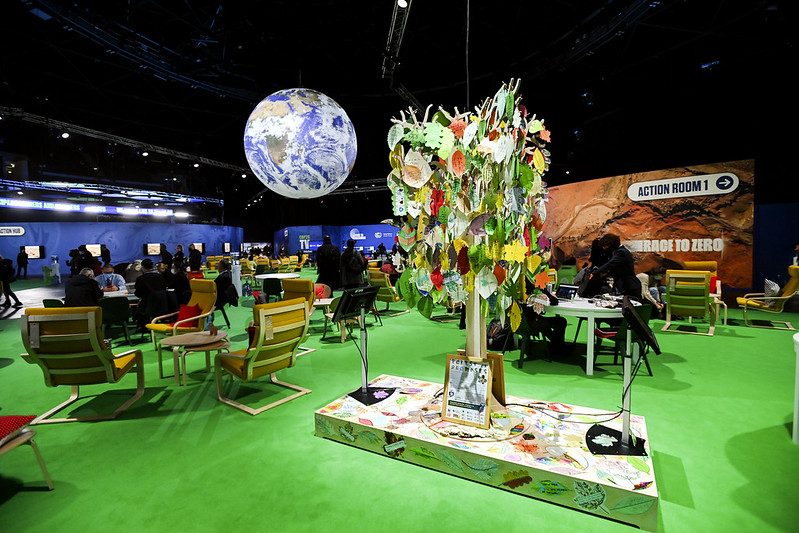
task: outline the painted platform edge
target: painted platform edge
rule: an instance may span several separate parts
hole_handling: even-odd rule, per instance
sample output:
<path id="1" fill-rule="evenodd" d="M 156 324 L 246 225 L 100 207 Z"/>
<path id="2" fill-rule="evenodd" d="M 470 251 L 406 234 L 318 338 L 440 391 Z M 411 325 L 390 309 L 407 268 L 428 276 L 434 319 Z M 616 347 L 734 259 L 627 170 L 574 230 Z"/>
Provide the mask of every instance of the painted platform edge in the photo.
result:
<path id="1" fill-rule="evenodd" d="M 356 416 L 337 416 L 336 411 L 326 412 L 328 408 L 347 400 L 346 394 L 315 412 L 315 436 L 327 439 L 419 466 L 498 488 L 521 495 L 576 510 L 650 531 L 657 531 L 658 495 L 616 486 L 610 482 L 604 483 L 582 478 L 579 469 L 562 468 L 562 473 L 523 462 L 514 462 L 486 455 L 482 450 L 468 447 L 468 443 L 452 439 L 443 443 L 412 436 L 410 431 L 403 432 L 405 424 L 384 428 L 377 427 Z M 382 376 L 372 383 L 380 386 L 381 379 L 392 376 Z M 522 434 L 510 440 L 523 439 Z"/>

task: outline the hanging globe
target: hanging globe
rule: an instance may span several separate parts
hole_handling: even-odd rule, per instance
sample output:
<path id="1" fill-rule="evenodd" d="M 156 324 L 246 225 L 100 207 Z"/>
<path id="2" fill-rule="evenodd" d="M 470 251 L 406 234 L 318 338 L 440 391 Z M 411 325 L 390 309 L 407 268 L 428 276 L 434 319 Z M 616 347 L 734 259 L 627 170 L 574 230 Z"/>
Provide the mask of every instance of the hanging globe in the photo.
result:
<path id="1" fill-rule="evenodd" d="M 261 182 L 273 192 L 289 198 L 316 198 L 332 192 L 342 184 L 352 169 L 357 155 L 357 140 L 353 125 L 346 113 L 334 100 L 315 90 L 300 88 L 282 90 L 269 95 L 256 106 L 247 120 L 244 136 L 245 153 L 250 167 Z"/>

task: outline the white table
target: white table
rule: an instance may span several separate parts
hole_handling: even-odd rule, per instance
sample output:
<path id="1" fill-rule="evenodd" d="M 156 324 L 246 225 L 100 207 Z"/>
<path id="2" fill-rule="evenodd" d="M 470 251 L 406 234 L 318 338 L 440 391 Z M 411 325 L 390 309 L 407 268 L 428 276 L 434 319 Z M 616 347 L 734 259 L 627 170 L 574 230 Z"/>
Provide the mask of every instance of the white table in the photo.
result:
<path id="1" fill-rule="evenodd" d="M 563 316 L 570 316 L 587 319 L 588 326 L 586 332 L 586 343 L 587 347 L 586 358 L 586 375 L 593 375 L 594 355 L 594 339 L 595 323 L 597 319 L 623 318 L 621 305 L 617 308 L 609 308 L 597 307 L 592 300 L 577 297 L 574 301 L 560 300 L 557 306 L 550 306 L 546 309 L 551 313 Z"/>
<path id="2" fill-rule="evenodd" d="M 797 357 L 795 385 L 795 402 L 794 407 L 793 430 L 793 440 L 795 444 L 799 445 L 799 332 L 793 335 L 794 346 Z"/>
<path id="3" fill-rule="evenodd" d="M 130 292 L 130 293 L 126 290 L 119 290 L 115 291 L 103 291 L 103 297 L 125 297 L 131 302 L 137 302 L 139 299 L 134 293 Z"/>
<path id="4" fill-rule="evenodd" d="M 292 279 L 301 277 L 299 273 L 267 273 L 263 274 L 258 274 L 254 276 L 256 280 L 275 279 Z"/>

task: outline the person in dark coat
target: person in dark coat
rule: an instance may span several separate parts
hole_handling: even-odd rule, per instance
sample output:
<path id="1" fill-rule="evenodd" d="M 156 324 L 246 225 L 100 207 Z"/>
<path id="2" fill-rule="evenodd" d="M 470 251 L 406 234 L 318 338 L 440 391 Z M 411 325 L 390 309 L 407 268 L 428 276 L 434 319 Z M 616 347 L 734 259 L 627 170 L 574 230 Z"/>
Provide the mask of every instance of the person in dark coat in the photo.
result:
<path id="1" fill-rule="evenodd" d="M 20 246 L 20 250 L 17 257 L 17 270 L 16 277 L 19 278 L 27 279 L 28 261 L 29 261 L 27 253 L 24 246 Z M 22 274 L 24 271 L 24 277 Z"/>
<path id="2" fill-rule="evenodd" d="M 189 270 L 194 271 L 198 271 L 201 269 L 202 257 L 200 251 L 196 249 L 193 243 L 189 245 L 189 256 L 188 260 L 189 264 Z"/>
<path id="3" fill-rule="evenodd" d="M 340 265 L 341 285 L 346 289 L 358 287 L 364 285 L 364 277 L 363 273 L 366 267 L 366 261 L 360 252 L 354 249 L 356 241 L 352 239 L 348 239 L 345 251 L 341 254 Z"/>
<path id="4" fill-rule="evenodd" d="M 142 273 L 136 280 L 134 293 L 140 300 L 136 312 L 136 316 L 139 327 L 139 331 L 143 331 L 145 323 L 153 318 L 167 313 L 168 309 L 166 298 L 166 281 L 162 275 L 155 269 L 152 259 L 146 258 L 141 261 Z M 163 302 L 158 300 L 163 298 Z"/>
<path id="5" fill-rule="evenodd" d="M 605 263 L 594 270 L 594 275 L 600 275 L 604 273 L 608 273 L 613 277 L 614 287 L 614 291 L 622 295 L 626 295 L 635 300 L 640 302 L 641 296 L 641 284 L 636 276 L 634 268 L 634 259 L 630 251 L 620 243 L 620 239 L 618 235 L 610 233 L 600 238 L 599 245 L 603 250 L 610 252 L 610 257 Z"/>
<path id="6" fill-rule="evenodd" d="M 161 262 L 166 266 L 166 270 L 171 271 L 173 260 L 173 256 L 168 250 L 165 244 L 160 244 L 160 252 Z"/>
<path id="7" fill-rule="evenodd" d="M 65 284 L 65 296 L 64 300 L 65 306 L 71 307 L 97 306 L 99 299 L 103 296 L 103 292 L 95 279 L 93 269 L 85 268 L 80 271 L 78 275 L 70 277 Z"/>
<path id="8" fill-rule="evenodd" d="M 317 271 L 318 273 L 317 283 L 328 285 L 333 290 L 339 289 L 340 277 L 339 269 L 340 267 L 340 258 L 341 254 L 339 248 L 333 244 L 329 235 L 323 236 L 323 244 L 317 249 L 316 256 Z"/>
<path id="9" fill-rule="evenodd" d="M 6 296 L 6 300 L 2 306 L 10 307 L 12 298 L 15 302 L 14 307 L 20 307 L 23 305 L 11 289 L 10 285 L 14 276 L 14 266 L 12 260 L 5 258 L 0 261 L 0 282 L 2 285 L 2 293 Z"/>
<path id="10" fill-rule="evenodd" d="M 191 289 L 190 282 L 186 274 L 184 261 L 176 262 L 173 260 L 174 266 L 174 275 L 170 283 L 168 282 L 167 287 L 173 290 L 179 304 L 187 304 L 191 298 Z"/>
<path id="11" fill-rule="evenodd" d="M 177 244 L 176 251 L 173 257 L 172 262 L 173 268 L 177 269 L 178 266 L 182 267 L 183 272 L 185 273 L 185 258 L 182 244 Z"/>

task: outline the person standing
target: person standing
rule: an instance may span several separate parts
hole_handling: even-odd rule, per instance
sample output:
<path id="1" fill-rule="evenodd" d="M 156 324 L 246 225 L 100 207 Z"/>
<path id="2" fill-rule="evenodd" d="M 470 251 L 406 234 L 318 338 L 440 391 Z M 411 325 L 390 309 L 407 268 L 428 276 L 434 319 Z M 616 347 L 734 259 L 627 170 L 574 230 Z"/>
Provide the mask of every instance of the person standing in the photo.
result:
<path id="1" fill-rule="evenodd" d="M 111 263 L 111 260 L 110 251 L 105 244 L 101 244 L 101 250 L 100 257 L 103 265 Z"/>
<path id="2" fill-rule="evenodd" d="M 198 271 L 201 269 L 202 257 L 200 251 L 196 249 L 195 245 L 192 242 L 189 246 L 189 256 L 188 260 L 189 264 L 189 271 Z"/>
<path id="3" fill-rule="evenodd" d="M 181 244 L 177 244 L 176 251 L 174 255 L 172 260 L 172 264 L 176 272 L 180 267 L 185 274 L 185 260 L 183 247 Z"/>
<path id="4" fill-rule="evenodd" d="M 144 331 L 146 322 L 155 317 L 166 314 L 168 307 L 166 299 L 166 281 L 162 275 L 155 269 L 152 259 L 146 258 L 141 261 L 142 273 L 136 280 L 134 293 L 140 300 L 136 312 L 136 318 L 138 325 L 138 331 Z"/>
<path id="5" fill-rule="evenodd" d="M 340 265 L 341 285 L 346 289 L 359 287 L 364 284 L 364 279 L 363 272 L 366 267 L 366 261 L 360 252 L 354 249 L 356 241 L 352 239 L 348 239 L 345 251 L 341 254 Z"/>
<path id="6" fill-rule="evenodd" d="M 27 279 L 28 262 L 29 258 L 24 246 L 20 246 L 20 250 L 17 256 L 17 270 L 16 277 L 18 278 L 23 277 L 23 279 Z M 21 275 L 24 270 L 24 277 Z"/>
<path id="7" fill-rule="evenodd" d="M 0 282 L 2 285 L 3 294 L 7 297 L 3 305 L 3 306 L 10 307 L 12 298 L 15 302 L 13 307 L 21 307 L 23 305 L 15 294 L 11 289 L 10 285 L 14 277 L 14 268 L 12 260 L 5 258 L 0 261 Z"/>
<path id="8" fill-rule="evenodd" d="M 593 275 L 600 275 L 604 273 L 610 274 L 613 278 L 615 291 L 619 294 L 625 295 L 637 301 L 641 300 L 642 291 L 641 284 L 634 271 L 634 259 L 630 251 L 621 244 L 619 236 L 611 233 L 608 233 L 599 239 L 598 245 L 605 252 L 609 252 L 610 256 L 607 262 L 597 268 L 593 271 Z"/>
<path id="9" fill-rule="evenodd" d="M 166 270 L 171 272 L 172 265 L 173 261 L 173 256 L 168 250 L 165 244 L 162 243 L 160 246 L 160 252 L 161 262 L 166 266 Z"/>
<path id="10" fill-rule="evenodd" d="M 317 271 L 318 273 L 317 283 L 328 285 L 333 290 L 338 289 L 340 282 L 340 275 L 339 271 L 341 254 L 339 248 L 332 244 L 331 238 L 328 234 L 323 237 L 323 244 L 317 249 L 316 256 Z"/>

